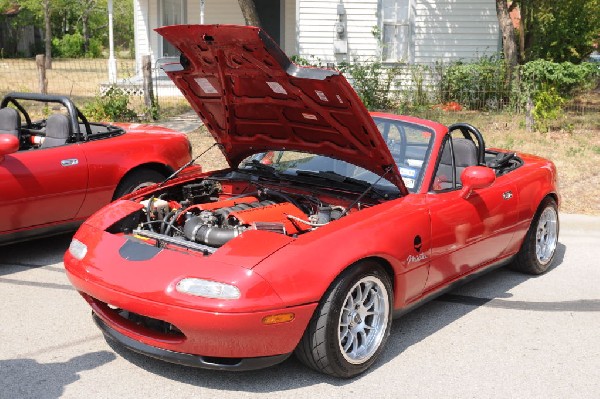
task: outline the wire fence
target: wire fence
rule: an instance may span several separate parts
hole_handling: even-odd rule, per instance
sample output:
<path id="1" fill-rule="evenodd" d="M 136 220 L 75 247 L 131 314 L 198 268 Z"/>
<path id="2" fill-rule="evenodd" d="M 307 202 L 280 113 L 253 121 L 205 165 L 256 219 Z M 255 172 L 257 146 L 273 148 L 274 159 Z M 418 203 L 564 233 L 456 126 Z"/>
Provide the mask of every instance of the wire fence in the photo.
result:
<path id="1" fill-rule="evenodd" d="M 423 115 L 434 119 L 436 115 L 462 111 L 507 112 L 521 114 L 525 112 L 525 101 L 514 101 L 514 96 L 519 96 L 518 92 L 507 92 L 500 72 L 492 69 L 486 72 L 487 76 L 485 80 L 475 74 L 455 78 L 469 80 L 469 84 L 459 89 L 449 87 L 441 77 L 444 71 L 438 67 L 416 66 L 404 66 L 399 69 L 395 69 L 393 79 L 386 83 L 387 76 L 370 76 L 378 82 L 367 88 L 371 96 L 386 97 L 386 109 L 398 113 Z M 46 71 L 49 93 L 70 95 L 79 106 L 104 93 L 112 86 L 108 80 L 108 61 L 104 59 L 53 59 L 51 68 Z M 0 59 L 0 97 L 11 91 L 32 92 L 39 92 L 39 73 L 34 59 Z M 164 58 L 156 60 L 153 66 L 153 84 L 156 101 L 161 108 L 169 108 L 174 112 L 184 113 L 192 109 L 160 67 L 165 64 L 178 59 Z M 143 80 L 141 74 L 136 71 L 135 60 L 117 60 L 117 87 L 129 95 L 131 105 L 140 110 L 143 106 Z M 580 96 L 564 105 L 564 111 L 578 115 L 600 114 L 600 102 L 590 102 Z M 349 79 L 357 89 L 360 82 Z"/>
<path id="2" fill-rule="evenodd" d="M 136 73 L 135 60 L 117 60 L 117 85 L 109 84 L 108 65 L 108 60 L 102 59 L 52 59 L 52 68 L 46 69 L 47 87 L 48 93 L 67 95 L 75 99 L 78 105 L 84 104 L 95 97 L 104 94 L 111 86 L 116 86 L 130 96 L 130 102 L 134 108 L 143 106 L 143 80 L 140 74 Z M 34 59 L 0 59 L 0 97 L 10 92 L 40 92 L 39 73 Z M 178 105 L 184 112 L 187 104 L 179 91 L 170 81 L 157 63 L 153 71 L 154 85 L 154 92 L 159 105 Z"/>

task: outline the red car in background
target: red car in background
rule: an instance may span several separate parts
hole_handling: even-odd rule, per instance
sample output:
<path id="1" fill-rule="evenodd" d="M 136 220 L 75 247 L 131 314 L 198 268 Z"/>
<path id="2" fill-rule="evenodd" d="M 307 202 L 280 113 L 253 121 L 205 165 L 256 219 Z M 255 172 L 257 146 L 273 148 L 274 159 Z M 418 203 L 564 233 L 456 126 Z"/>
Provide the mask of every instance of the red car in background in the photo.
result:
<path id="1" fill-rule="evenodd" d="M 67 96 L 26 93 L 10 93 L 0 102 L 0 214 L 0 245 L 74 230 L 93 213 L 111 201 L 137 189 L 163 180 L 191 160 L 191 146 L 186 136 L 168 129 L 149 125 L 90 123 Z M 52 114 L 45 119 L 32 120 L 30 114 L 35 108 L 38 112 L 44 108 L 50 109 Z"/>
<path id="2" fill-rule="evenodd" d="M 482 133 L 466 122 L 448 126 L 417 118 L 378 113 L 370 115 L 344 77 L 338 71 L 296 66 L 262 30 L 253 27 L 184 25 L 159 28 L 158 32 L 183 53 L 180 62 L 164 68 L 192 105 L 218 143 L 231 168 L 200 174 L 158 187 L 143 189 L 105 207 L 84 223 L 74 237 L 64 259 L 68 278 L 92 308 L 94 321 L 106 336 L 140 353 L 180 364 L 223 370 L 246 370 L 277 364 L 293 353 L 306 365 L 321 372 L 340 377 L 353 377 L 369 368 L 384 348 L 393 319 L 478 273 L 506 264 L 525 273 L 539 274 L 547 271 L 554 257 L 559 232 L 556 170 L 552 162 L 535 156 L 486 147 Z"/>

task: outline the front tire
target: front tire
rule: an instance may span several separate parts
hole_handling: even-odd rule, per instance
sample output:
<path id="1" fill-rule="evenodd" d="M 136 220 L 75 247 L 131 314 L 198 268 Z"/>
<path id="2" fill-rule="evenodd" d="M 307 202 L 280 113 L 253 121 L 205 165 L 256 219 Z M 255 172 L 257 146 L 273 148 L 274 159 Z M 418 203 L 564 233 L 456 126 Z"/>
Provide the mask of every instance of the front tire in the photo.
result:
<path id="1" fill-rule="evenodd" d="M 127 175 L 122 179 L 117 188 L 113 197 L 113 201 L 125 195 L 140 189 L 162 181 L 166 178 L 162 173 L 149 169 L 142 169 L 140 170 L 136 170 Z"/>
<path id="2" fill-rule="evenodd" d="M 389 276 L 377 263 L 365 261 L 357 264 L 343 272 L 334 282 L 328 290 L 316 310 L 295 352 L 301 362 L 313 369 L 336 377 L 349 378 L 362 373 L 372 365 L 382 350 L 389 335 L 391 326 L 392 287 Z"/>
<path id="3" fill-rule="evenodd" d="M 513 270 L 529 274 L 537 275 L 545 273 L 547 271 L 555 256 L 558 239 L 559 229 L 559 221 L 556 201 L 552 197 L 547 197 L 540 204 L 525 238 L 521 248 L 513 262 L 510 266 Z"/>

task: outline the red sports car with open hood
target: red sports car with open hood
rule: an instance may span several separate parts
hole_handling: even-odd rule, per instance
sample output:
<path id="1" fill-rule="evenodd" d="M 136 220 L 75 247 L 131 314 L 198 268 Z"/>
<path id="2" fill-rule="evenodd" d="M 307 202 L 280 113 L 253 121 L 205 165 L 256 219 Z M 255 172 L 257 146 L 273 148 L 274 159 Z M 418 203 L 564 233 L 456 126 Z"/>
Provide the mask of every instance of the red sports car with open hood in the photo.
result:
<path id="1" fill-rule="evenodd" d="M 0 245 L 75 230 L 86 218 L 111 201 L 138 188 L 162 181 L 191 160 L 191 146 L 185 134 L 161 127 L 137 124 L 112 124 L 89 122 L 68 96 L 30 93 L 9 93 L 0 103 L 0 213 Z M 34 114 L 41 114 L 45 108 L 52 113 L 43 119 L 34 119 Z"/>
<path id="2" fill-rule="evenodd" d="M 107 206 L 88 219 L 77 232 L 64 259 L 70 281 L 92 307 L 93 318 L 104 334 L 137 352 L 176 363 L 214 369 L 243 370 L 264 367 L 281 362 L 294 352 L 308 366 L 333 376 L 350 377 L 365 371 L 384 349 L 392 319 L 443 292 L 459 281 L 490 268 L 508 264 L 520 271 L 536 274 L 546 271 L 554 257 L 558 234 L 556 171 L 551 161 L 529 155 L 486 148 L 480 131 L 466 123 L 447 126 L 416 118 L 377 113 L 369 114 L 345 78 L 338 71 L 296 66 L 262 30 L 250 26 L 165 26 L 157 31 L 182 52 L 180 63 L 168 65 L 165 70 L 192 105 L 218 143 L 231 168 L 177 179 L 164 185 L 139 191 Z"/>

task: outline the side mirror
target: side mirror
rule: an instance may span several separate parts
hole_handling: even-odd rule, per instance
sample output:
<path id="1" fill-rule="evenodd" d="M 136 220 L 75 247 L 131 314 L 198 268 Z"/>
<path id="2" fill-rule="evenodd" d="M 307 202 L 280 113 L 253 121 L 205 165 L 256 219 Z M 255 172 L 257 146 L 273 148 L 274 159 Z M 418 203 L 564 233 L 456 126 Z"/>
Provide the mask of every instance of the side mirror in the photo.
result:
<path id="1" fill-rule="evenodd" d="M 16 136 L 8 134 L 0 134 L 0 161 L 3 160 L 4 156 L 17 152 L 19 149 L 19 140 Z"/>
<path id="2" fill-rule="evenodd" d="M 466 199 L 471 195 L 472 191 L 488 187 L 492 185 L 496 178 L 495 172 L 490 168 L 482 166 L 470 166 L 465 168 L 461 174 L 462 188 L 461 193 L 461 197 Z"/>

